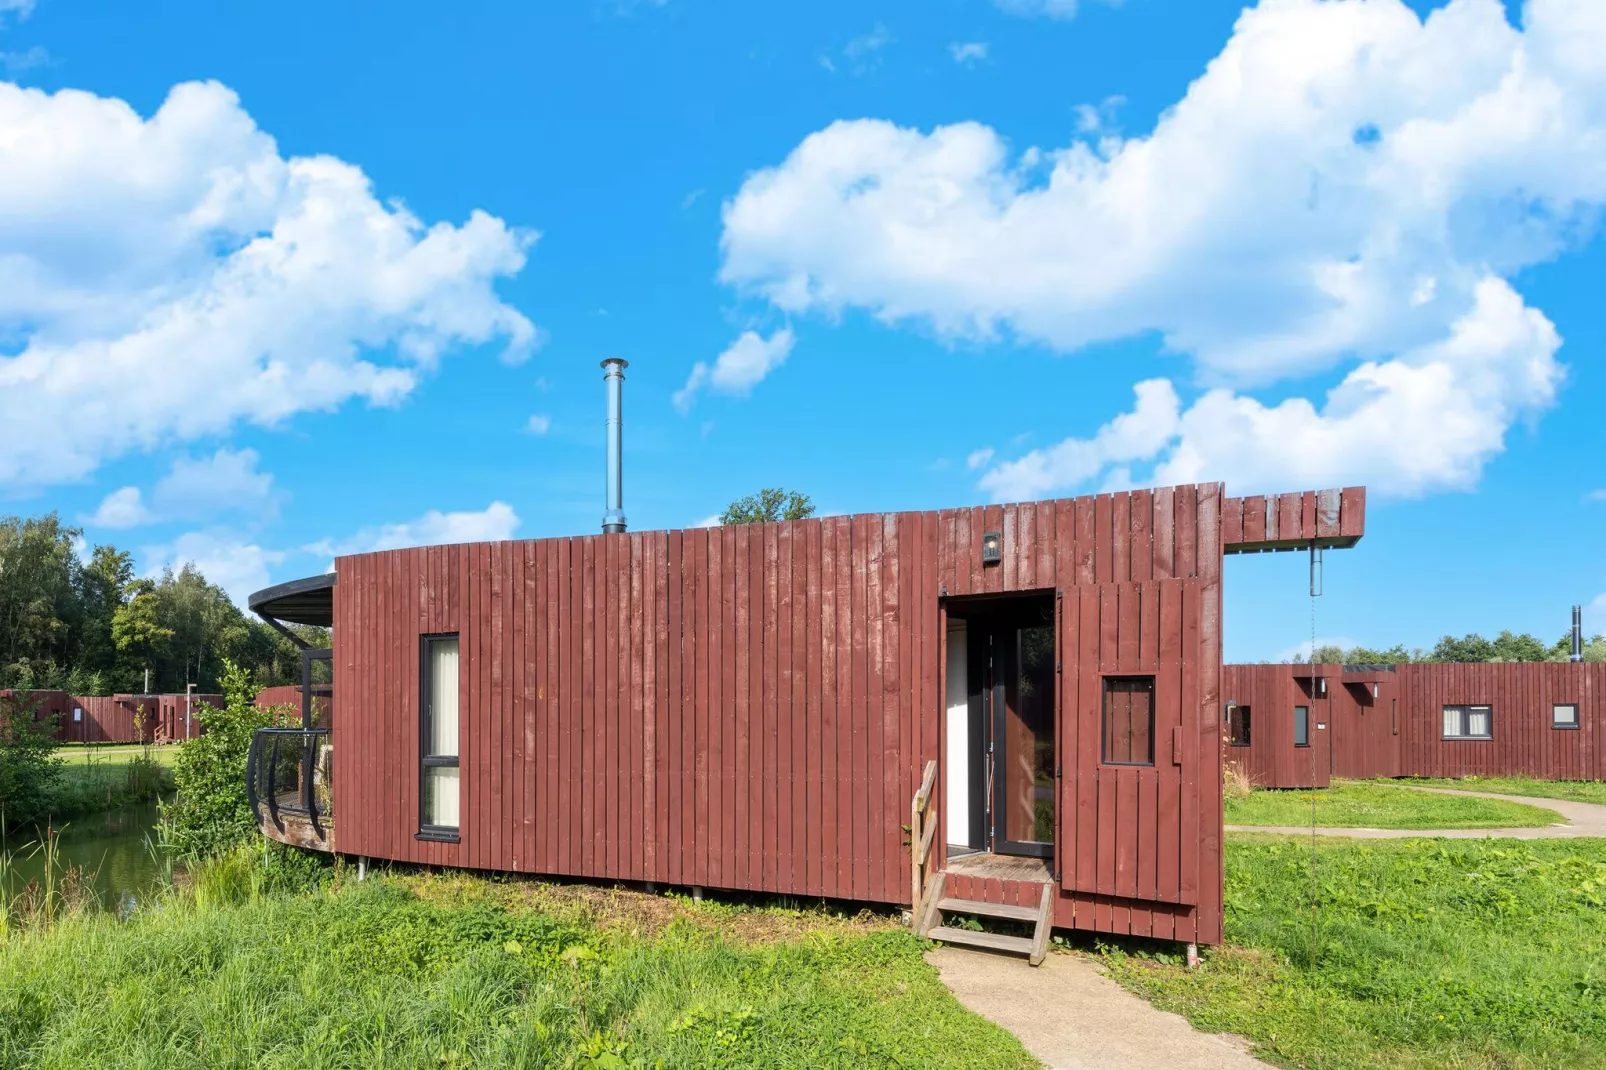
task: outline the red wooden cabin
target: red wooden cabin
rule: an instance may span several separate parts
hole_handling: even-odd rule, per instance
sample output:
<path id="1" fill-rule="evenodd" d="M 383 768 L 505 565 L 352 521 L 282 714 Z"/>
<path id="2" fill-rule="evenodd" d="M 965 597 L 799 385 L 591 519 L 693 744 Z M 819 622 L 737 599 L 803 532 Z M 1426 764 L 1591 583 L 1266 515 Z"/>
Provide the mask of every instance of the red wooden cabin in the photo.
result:
<path id="1" fill-rule="evenodd" d="M 1227 709 L 1225 761 L 1237 763 L 1259 787 L 1327 787 L 1330 777 L 1371 778 L 1407 776 L 1447 777 L 1512 775 L 1561 780 L 1606 780 L 1606 664 L 1561 663 L 1414 663 L 1380 666 L 1230 665 L 1225 668 L 1225 700 L 1239 709 Z M 1309 703 L 1316 721 L 1310 749 L 1296 746 L 1293 730 L 1299 707 Z M 1249 737 L 1235 746 L 1234 733 L 1245 726 Z M 1312 700 L 1312 687 L 1326 691 Z"/>
<path id="2" fill-rule="evenodd" d="M 266 835 L 355 856 L 482 869 L 903 904 L 930 911 L 941 897 L 996 904 L 1066 927 L 1217 943 L 1222 932 L 1221 698 L 1222 561 L 1224 553 L 1353 545 L 1363 532 L 1361 489 L 1231 500 L 1217 483 L 1003 506 L 828 518 L 769 524 L 404 549 L 339 558 L 335 573 L 259 591 L 250 605 L 268 620 L 330 626 L 333 666 L 331 726 L 260 732 L 250 763 L 252 798 Z M 927 768 L 935 775 L 912 814 Z"/>

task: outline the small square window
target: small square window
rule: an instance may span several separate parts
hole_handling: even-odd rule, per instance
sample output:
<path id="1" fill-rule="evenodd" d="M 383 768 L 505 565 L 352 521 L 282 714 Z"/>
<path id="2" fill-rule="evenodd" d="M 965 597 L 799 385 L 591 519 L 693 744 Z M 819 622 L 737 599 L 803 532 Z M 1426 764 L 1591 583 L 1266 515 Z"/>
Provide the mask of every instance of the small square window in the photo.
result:
<path id="1" fill-rule="evenodd" d="M 1309 706 L 1296 706 L 1294 721 L 1294 743 L 1296 747 L 1310 747 L 1309 731 L 1310 727 Z"/>
<path id="2" fill-rule="evenodd" d="M 1442 710 L 1444 739 L 1492 740 L 1492 708 L 1487 705 L 1445 705 Z"/>
<path id="3" fill-rule="evenodd" d="M 1574 704 L 1557 704 L 1553 706 L 1552 721 L 1552 727 L 1556 729 L 1579 729 L 1578 705 Z"/>
<path id="4" fill-rule="evenodd" d="M 1151 676 L 1123 676 L 1104 678 L 1103 741 L 1103 761 L 1109 764 L 1154 766 L 1155 705 L 1154 700 L 1155 678 Z"/>
<path id="5" fill-rule="evenodd" d="M 1247 747 L 1251 745 L 1251 707 L 1241 705 L 1230 708 L 1228 712 L 1228 745 L 1236 747 Z"/>

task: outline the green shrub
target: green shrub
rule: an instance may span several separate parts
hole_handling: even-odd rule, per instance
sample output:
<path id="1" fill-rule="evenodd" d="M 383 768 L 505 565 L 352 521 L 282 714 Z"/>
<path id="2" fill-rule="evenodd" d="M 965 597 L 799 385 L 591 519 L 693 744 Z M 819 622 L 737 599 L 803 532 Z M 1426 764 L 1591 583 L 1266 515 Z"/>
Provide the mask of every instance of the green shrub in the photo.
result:
<path id="1" fill-rule="evenodd" d="M 290 723 L 289 707 L 260 707 L 255 704 L 255 689 L 247 670 L 226 661 L 222 684 L 225 702 L 221 710 L 202 703 L 196 713 L 204 732 L 181 745 L 173 769 L 177 793 L 173 800 L 162 804 L 161 834 L 168 848 L 183 857 L 196 858 L 220 854 L 254 838 L 257 829 L 248 802 L 245 784 L 247 756 L 255 730 Z"/>
<path id="2" fill-rule="evenodd" d="M 0 697 L 0 832 L 8 824 L 17 825 L 31 823 L 47 815 L 50 789 L 60 761 L 55 755 L 53 735 L 56 725 L 55 715 L 35 721 L 37 703 L 29 694 L 22 693 Z"/>

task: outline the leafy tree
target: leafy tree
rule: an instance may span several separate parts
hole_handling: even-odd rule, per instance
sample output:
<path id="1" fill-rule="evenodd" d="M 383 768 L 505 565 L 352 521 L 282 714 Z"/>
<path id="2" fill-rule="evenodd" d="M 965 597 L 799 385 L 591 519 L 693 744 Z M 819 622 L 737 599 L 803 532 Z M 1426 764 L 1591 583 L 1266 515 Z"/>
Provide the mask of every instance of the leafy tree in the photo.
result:
<path id="1" fill-rule="evenodd" d="M 1438 662 L 1479 663 L 1492 661 L 1495 649 L 1491 641 L 1476 633 L 1470 633 L 1460 638 L 1445 635 L 1438 641 L 1427 660 Z"/>
<path id="2" fill-rule="evenodd" d="M 758 493 L 733 501 L 720 516 L 720 524 L 731 525 L 805 519 L 814 515 L 815 507 L 808 495 L 779 488 L 763 488 Z"/>
<path id="3" fill-rule="evenodd" d="M 1398 644 L 1385 650 L 1357 646 L 1346 653 L 1344 661 L 1349 664 L 1391 664 L 1408 663 L 1414 660 L 1421 660 L 1422 652 L 1418 650 L 1414 652 L 1406 649 L 1403 645 Z"/>
<path id="4" fill-rule="evenodd" d="M 34 822 L 46 816 L 50 786 L 61 760 L 55 756 L 54 731 L 57 723 L 54 715 L 36 720 L 37 701 L 24 692 L 0 697 L 0 834 L 6 826 Z"/>
<path id="5" fill-rule="evenodd" d="M 1492 642 L 1492 657 L 1488 660 L 1500 662 L 1542 662 L 1548 660 L 1550 651 L 1544 643 L 1529 633 L 1515 634 L 1508 629 L 1502 631 Z"/>
<path id="6" fill-rule="evenodd" d="M 163 605 L 156 592 L 156 586 L 151 580 L 141 579 L 129 584 L 127 600 L 113 612 L 111 632 L 117 650 L 134 663 L 148 667 L 165 661 L 168 648 L 174 637 L 174 629 L 163 622 Z"/>
<path id="7" fill-rule="evenodd" d="M 247 670 L 225 661 L 222 674 L 224 704 L 220 710 L 201 703 L 197 708 L 203 734 L 181 744 L 173 768 L 177 792 L 172 802 L 161 804 L 163 840 L 178 854 L 193 858 L 219 853 L 255 836 L 256 828 L 245 790 L 246 761 L 252 737 L 256 729 L 287 724 L 293 719 L 289 707 L 265 708 L 255 705 L 256 688 Z"/>

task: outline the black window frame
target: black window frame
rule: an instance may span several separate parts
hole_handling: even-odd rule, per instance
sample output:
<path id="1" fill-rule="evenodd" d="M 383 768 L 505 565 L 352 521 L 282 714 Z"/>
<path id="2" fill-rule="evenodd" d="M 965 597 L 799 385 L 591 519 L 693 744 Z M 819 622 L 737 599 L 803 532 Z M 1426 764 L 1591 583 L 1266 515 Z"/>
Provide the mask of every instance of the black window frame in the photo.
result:
<path id="1" fill-rule="evenodd" d="M 1295 705 L 1294 710 L 1293 738 L 1295 748 L 1307 748 L 1311 746 L 1310 705 Z M 1304 742 L 1299 741 L 1303 730 Z"/>
<path id="2" fill-rule="evenodd" d="M 1568 703 L 1552 703 L 1552 717 L 1551 726 L 1552 730 L 1572 731 L 1580 729 L 1580 708 L 1578 703 L 1574 702 Z M 1570 723 L 1559 722 L 1556 718 L 1557 709 L 1570 709 L 1572 713 L 1572 719 Z"/>
<path id="3" fill-rule="evenodd" d="M 1446 703 L 1441 707 L 1441 741 L 1493 741 L 1493 708 L 1491 703 Z M 1480 735 L 1476 735 L 1468 733 L 1471 711 L 1480 709 L 1488 712 L 1488 733 Z M 1459 711 L 1460 732 L 1455 734 L 1445 733 L 1443 729 L 1444 723 L 1444 715 L 1452 710 Z"/>
<path id="4" fill-rule="evenodd" d="M 1100 741 L 1101 763 L 1105 765 L 1134 768 L 1155 768 L 1158 746 L 1155 737 L 1157 726 L 1157 678 L 1155 674 L 1108 674 L 1102 677 Z M 1108 754 L 1111 683 L 1127 681 L 1147 681 L 1149 697 L 1149 757 L 1147 761 L 1113 761 Z"/>
<path id="5" fill-rule="evenodd" d="M 432 734 L 431 708 L 432 682 L 430 653 L 432 644 L 445 640 L 456 640 L 459 648 L 459 688 L 461 696 L 461 667 L 462 645 L 460 632 L 421 634 L 419 647 L 420 667 L 419 682 L 419 739 L 420 769 L 418 797 L 418 826 L 417 839 L 439 842 L 456 843 L 461 840 L 461 745 L 462 739 L 461 698 L 459 702 L 458 754 L 450 757 L 426 754 Z M 455 768 L 459 770 L 459 825 L 453 826 L 432 824 L 426 820 L 428 807 L 428 771 L 432 768 Z"/>
<path id="6" fill-rule="evenodd" d="M 1227 726 L 1227 743 L 1229 747 L 1247 748 L 1252 746 L 1252 707 L 1248 705 L 1236 705 L 1228 709 Z M 1236 726 L 1242 728 L 1241 739 L 1235 729 L 1235 720 L 1241 717 L 1241 724 Z"/>

